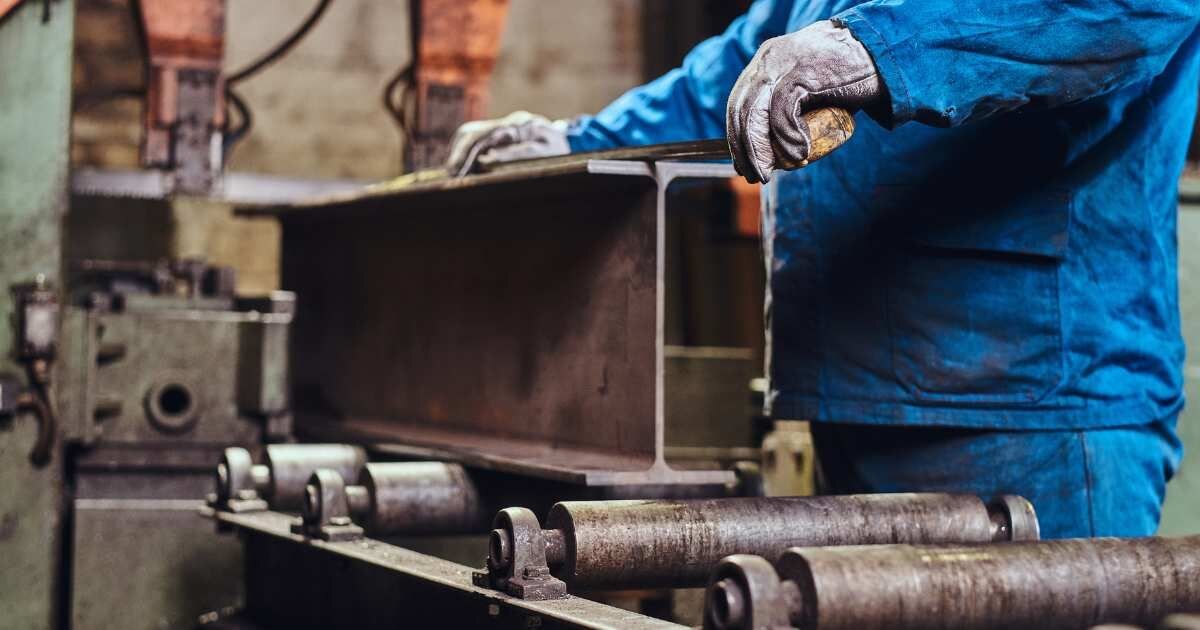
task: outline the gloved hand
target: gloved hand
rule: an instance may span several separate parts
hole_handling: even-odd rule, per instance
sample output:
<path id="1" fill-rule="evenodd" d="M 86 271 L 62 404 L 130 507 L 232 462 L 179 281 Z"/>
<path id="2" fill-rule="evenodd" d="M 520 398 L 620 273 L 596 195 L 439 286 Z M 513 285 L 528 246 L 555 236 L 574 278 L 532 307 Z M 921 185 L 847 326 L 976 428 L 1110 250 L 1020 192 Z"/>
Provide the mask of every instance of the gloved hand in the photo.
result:
<path id="1" fill-rule="evenodd" d="M 570 147 L 567 137 L 568 122 L 564 120 L 552 121 L 544 117 L 519 110 L 501 119 L 467 122 L 455 132 L 446 166 L 451 175 L 463 176 L 469 173 L 478 161 L 499 162 L 557 156 L 570 153 Z"/>
<path id="2" fill-rule="evenodd" d="M 796 32 L 765 41 L 740 77 L 730 96 L 727 111 L 727 137 L 737 171 L 751 183 L 768 182 L 773 169 L 791 170 L 807 165 L 812 136 L 801 114 L 822 107 L 839 107 L 852 112 L 879 103 L 884 91 L 877 69 L 868 52 L 843 25 L 827 20 L 814 23 Z"/>

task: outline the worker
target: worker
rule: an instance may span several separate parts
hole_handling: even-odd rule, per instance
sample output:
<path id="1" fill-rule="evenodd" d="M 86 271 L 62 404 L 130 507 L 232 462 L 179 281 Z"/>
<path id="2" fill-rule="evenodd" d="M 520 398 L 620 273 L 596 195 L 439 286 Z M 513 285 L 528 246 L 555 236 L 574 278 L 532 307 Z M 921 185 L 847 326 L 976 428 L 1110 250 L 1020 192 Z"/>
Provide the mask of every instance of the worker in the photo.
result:
<path id="1" fill-rule="evenodd" d="M 1200 67 L 1200 3 L 1195 0 L 759 0 L 723 34 L 699 44 L 675 71 L 625 94 L 597 115 L 556 122 L 527 113 L 465 125 L 456 136 L 448 168 L 462 172 L 475 156 L 503 160 L 726 136 L 738 172 L 751 182 L 763 182 L 763 241 L 768 275 L 768 413 L 774 418 L 809 419 L 830 492 L 950 491 L 1025 495 L 1036 505 L 1045 538 L 1150 535 L 1157 530 L 1166 485 L 1183 455 L 1175 424 L 1184 403 L 1176 244 L 1177 187 L 1196 110 Z M 856 112 L 856 135 L 825 159 L 806 166 L 810 137 L 802 113 L 830 105 Z"/>

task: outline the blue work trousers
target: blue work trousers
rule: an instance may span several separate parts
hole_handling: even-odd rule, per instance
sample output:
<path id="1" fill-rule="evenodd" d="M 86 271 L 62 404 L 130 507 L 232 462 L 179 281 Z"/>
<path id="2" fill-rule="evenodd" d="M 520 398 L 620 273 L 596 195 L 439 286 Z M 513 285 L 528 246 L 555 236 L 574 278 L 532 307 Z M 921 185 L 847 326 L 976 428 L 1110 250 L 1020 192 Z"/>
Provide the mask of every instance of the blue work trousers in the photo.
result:
<path id="1" fill-rule="evenodd" d="M 1032 501 L 1038 514 L 1043 538 L 1111 536 L 1129 537 L 1154 535 L 1158 527 L 1166 485 L 1177 469 L 1184 449 L 1174 430 L 1176 417 L 1150 424 L 1091 430 L 1042 431 L 1005 431 L 912 427 L 888 427 L 818 422 L 811 427 L 823 475 L 823 492 L 833 494 L 884 492 L 962 492 L 976 494 L 987 500 L 999 494 L 1018 494 Z"/>

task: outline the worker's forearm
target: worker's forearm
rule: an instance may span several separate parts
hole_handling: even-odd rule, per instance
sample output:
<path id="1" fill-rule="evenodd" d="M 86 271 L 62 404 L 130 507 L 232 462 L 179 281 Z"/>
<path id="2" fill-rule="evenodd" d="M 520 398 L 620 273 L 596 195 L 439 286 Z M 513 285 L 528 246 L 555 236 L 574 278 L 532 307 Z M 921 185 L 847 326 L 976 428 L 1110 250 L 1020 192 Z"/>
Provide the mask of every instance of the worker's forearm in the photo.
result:
<path id="1" fill-rule="evenodd" d="M 1149 80 L 1161 73 L 1181 44 L 1193 33 L 1200 18 L 1200 2 L 1186 0 L 958 0 L 950 12 L 945 4 L 910 0 L 872 0 L 836 16 L 872 54 L 890 94 L 891 107 L 881 121 L 892 126 L 913 120 L 941 126 L 950 126 L 1025 107 L 1051 108 L 1075 102 Z"/>

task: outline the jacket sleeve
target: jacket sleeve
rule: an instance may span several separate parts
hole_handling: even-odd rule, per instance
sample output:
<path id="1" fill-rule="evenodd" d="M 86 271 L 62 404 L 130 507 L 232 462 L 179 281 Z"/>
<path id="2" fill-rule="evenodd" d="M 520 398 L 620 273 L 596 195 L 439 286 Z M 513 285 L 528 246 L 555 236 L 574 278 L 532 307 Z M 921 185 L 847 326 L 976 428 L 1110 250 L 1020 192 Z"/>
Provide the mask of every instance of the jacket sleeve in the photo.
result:
<path id="1" fill-rule="evenodd" d="M 869 50 L 891 95 L 892 109 L 880 122 L 891 127 L 913 120 L 939 126 L 952 126 L 1021 108 L 1050 108 L 1069 104 L 1151 80 L 1164 70 L 1176 51 L 1196 29 L 1200 14 L 1198 0 L 874 0 L 858 5 L 836 16 Z"/>
<path id="2" fill-rule="evenodd" d="M 650 83 L 629 91 L 596 115 L 581 117 L 572 124 L 568 136 L 573 151 L 592 151 L 617 147 L 725 137 L 726 104 L 732 87 L 763 41 L 785 33 L 788 19 L 794 0 L 757 0 L 746 14 L 736 19 L 723 34 L 702 42 L 687 55 L 681 67 Z"/>

